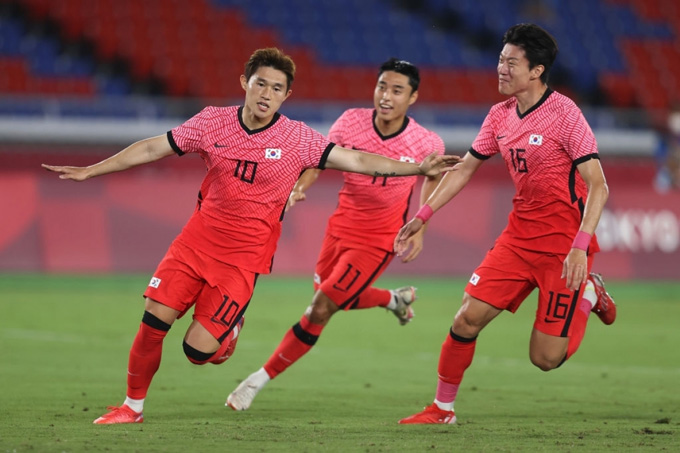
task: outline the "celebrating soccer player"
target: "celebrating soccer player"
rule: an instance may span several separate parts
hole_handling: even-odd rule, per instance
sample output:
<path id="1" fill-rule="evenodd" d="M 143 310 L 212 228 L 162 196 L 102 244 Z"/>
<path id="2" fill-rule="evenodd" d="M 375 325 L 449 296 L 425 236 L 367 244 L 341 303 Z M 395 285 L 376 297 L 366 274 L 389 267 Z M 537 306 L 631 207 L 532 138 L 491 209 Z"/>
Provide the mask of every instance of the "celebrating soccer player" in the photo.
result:
<path id="1" fill-rule="evenodd" d="M 406 219 L 410 199 L 417 177 L 402 178 L 380 177 L 344 173 L 344 184 L 340 191 L 336 210 L 330 218 L 314 275 L 314 295 L 312 302 L 299 321 L 289 330 L 264 366 L 244 380 L 227 398 L 227 405 L 236 410 L 248 410 L 256 395 L 266 384 L 298 360 L 312 348 L 334 313 L 343 310 L 383 307 L 394 313 L 402 325 L 407 324 L 413 316 L 411 305 L 415 299 L 415 287 L 409 286 L 393 290 L 380 289 L 372 286 L 394 257 L 393 238 Z M 367 150 L 406 162 L 417 162 L 434 151 L 440 154 L 444 152 L 444 144 L 439 136 L 419 125 L 407 115 L 407 109 L 417 100 L 420 78 L 418 68 L 403 60 L 391 59 L 380 66 L 374 93 L 374 109 L 351 109 L 344 112 L 330 129 L 329 140 L 348 148 Z M 289 207 L 306 198 L 305 192 L 316 179 L 321 170 L 310 169 L 303 174 L 290 195 Z M 423 248 L 424 228 L 406 240 L 408 252 L 402 259 L 406 262 L 413 260 Z M 432 176 L 425 178 L 420 196 L 421 205 L 432 192 L 440 178 Z"/>
<path id="2" fill-rule="evenodd" d="M 485 160 L 498 153 L 503 157 L 516 189 L 508 225 L 472 275 L 465 289 L 462 305 L 442 346 L 438 368 L 439 378 L 434 402 L 421 412 L 401 420 L 402 424 L 443 424 L 455 422 L 454 401 L 465 371 L 471 365 L 479 332 L 503 310 L 514 312 L 535 287 L 539 288 L 538 307 L 529 346 L 530 358 L 533 364 L 545 371 L 557 368 L 576 352 L 584 335 L 590 312 L 594 311 L 606 325 L 615 321 L 616 308 L 599 275 L 590 273 L 594 253 L 600 250 L 594 233 L 608 196 L 608 190 L 600 162 L 595 138 L 580 110 L 573 101 L 548 87 L 548 75 L 558 50 L 556 40 L 547 32 L 534 24 L 518 24 L 506 31 L 497 67 L 499 92 L 509 99 L 492 107 L 469 151 L 456 171 L 445 175 L 432 195 L 412 220 L 403 227 L 395 239 L 395 251 L 400 255 L 407 246 L 409 238 L 418 232 L 433 214 L 458 194 Z"/>
<path id="3" fill-rule="evenodd" d="M 207 173 L 201 185 L 195 211 L 158 266 L 145 292 L 145 308 L 140 327 L 130 351 L 127 375 L 127 396 L 124 403 L 95 420 L 94 424 L 138 423 L 143 421 L 142 409 L 151 381 L 160 364 L 163 340 L 175 320 L 182 316 L 193 306 L 193 320 L 184 336 L 183 349 L 188 359 L 194 364 L 223 363 L 233 353 L 258 274 L 269 273 L 287 200 L 301 172 L 311 168 L 328 168 L 367 174 L 380 179 L 389 176 L 422 174 L 433 178 L 459 160 L 456 156 L 427 155 L 420 164 L 402 162 L 375 154 L 340 147 L 303 123 L 291 120 L 278 113 L 279 106 L 290 96 L 295 72 L 294 61 L 277 49 L 269 48 L 255 51 L 246 64 L 240 82 L 245 94 L 244 106 L 207 107 L 195 116 L 166 134 L 137 142 L 111 157 L 91 166 L 81 167 L 42 165 L 47 169 L 61 174 L 59 178 L 80 181 L 93 177 L 124 170 L 176 154 L 197 153 L 207 165 Z"/>

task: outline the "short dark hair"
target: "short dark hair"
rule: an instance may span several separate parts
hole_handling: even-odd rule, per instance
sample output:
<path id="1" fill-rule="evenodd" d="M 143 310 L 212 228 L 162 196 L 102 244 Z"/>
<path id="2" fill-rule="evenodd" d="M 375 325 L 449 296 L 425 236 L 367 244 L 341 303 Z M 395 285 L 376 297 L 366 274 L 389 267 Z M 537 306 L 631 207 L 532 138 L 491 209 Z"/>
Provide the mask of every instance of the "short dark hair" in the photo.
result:
<path id="1" fill-rule="evenodd" d="M 412 88 L 412 92 L 418 91 L 420 80 L 419 69 L 411 63 L 407 61 L 395 58 L 391 58 L 380 66 L 378 77 L 385 71 L 393 71 L 403 75 L 407 76 L 409 80 L 409 84 Z"/>
<path id="2" fill-rule="evenodd" d="M 251 77 L 260 67 L 270 67 L 284 72 L 287 78 L 287 89 L 290 89 L 295 77 L 296 66 L 291 57 L 285 54 L 279 48 L 265 48 L 256 50 L 245 64 L 244 75 L 248 81 Z"/>
<path id="3" fill-rule="evenodd" d="M 515 45 L 523 49 L 528 60 L 530 69 L 538 65 L 543 65 L 545 69 L 540 78 L 543 83 L 547 83 L 549 78 L 549 73 L 557 55 L 558 51 L 558 46 L 554 37 L 549 33 L 538 25 L 526 23 L 522 23 L 510 27 L 505 33 L 503 37 L 503 44 L 510 44 Z"/>

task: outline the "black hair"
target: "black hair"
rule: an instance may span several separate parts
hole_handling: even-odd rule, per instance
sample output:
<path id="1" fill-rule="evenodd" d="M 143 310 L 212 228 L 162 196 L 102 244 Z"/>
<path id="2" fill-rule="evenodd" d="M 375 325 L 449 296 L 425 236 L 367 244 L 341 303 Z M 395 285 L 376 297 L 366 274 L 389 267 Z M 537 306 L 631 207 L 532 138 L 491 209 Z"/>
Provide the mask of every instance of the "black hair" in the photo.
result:
<path id="1" fill-rule="evenodd" d="M 395 58 L 391 58 L 380 66 L 378 77 L 385 71 L 393 71 L 403 75 L 407 76 L 409 80 L 409 84 L 412 88 L 412 92 L 416 92 L 419 88 L 420 78 L 418 67 L 407 61 Z"/>
<path id="2" fill-rule="evenodd" d="M 503 37 L 503 44 L 510 44 L 518 46 L 524 50 L 526 57 L 529 62 L 529 68 L 532 69 L 538 65 L 543 65 L 545 69 L 541 75 L 540 78 L 543 83 L 547 83 L 549 78 L 549 73 L 557 55 L 558 51 L 558 46 L 556 41 L 552 35 L 538 25 L 532 24 L 522 23 L 510 27 L 505 33 Z"/>
<path id="3" fill-rule="evenodd" d="M 290 89 L 295 76 L 296 66 L 292 59 L 277 48 L 265 48 L 256 50 L 245 64 L 244 74 L 247 80 L 261 67 L 271 67 L 285 73 L 287 80 L 287 89 Z"/>

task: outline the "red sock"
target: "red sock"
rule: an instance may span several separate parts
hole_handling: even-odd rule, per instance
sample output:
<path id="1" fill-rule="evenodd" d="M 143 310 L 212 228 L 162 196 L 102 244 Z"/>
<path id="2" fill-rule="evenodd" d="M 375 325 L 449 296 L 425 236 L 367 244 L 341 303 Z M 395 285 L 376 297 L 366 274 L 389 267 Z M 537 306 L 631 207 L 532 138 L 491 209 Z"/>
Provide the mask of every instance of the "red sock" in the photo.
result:
<path id="1" fill-rule="evenodd" d="M 438 368 L 439 377 L 436 395 L 437 400 L 444 403 L 450 403 L 454 401 L 465 371 L 471 364 L 474 354 L 476 343 L 476 337 L 471 339 L 460 337 L 454 334 L 452 329 L 443 344 L 441 350 Z"/>
<path id="2" fill-rule="evenodd" d="M 323 325 L 311 323 L 304 315 L 300 321 L 290 329 L 285 335 L 283 339 L 264 366 L 265 370 L 272 379 L 281 373 L 298 360 L 311 349 L 318 339 L 324 327 Z"/>
<path id="3" fill-rule="evenodd" d="M 202 364 L 210 362 L 214 364 L 220 364 L 227 360 L 230 355 L 227 355 L 227 350 L 230 348 L 234 333 L 233 329 L 220 345 L 219 349 L 205 362 L 197 363 Z"/>
<path id="4" fill-rule="evenodd" d="M 567 353 L 565 360 L 571 357 L 578 349 L 585 334 L 586 326 L 592 307 L 592 303 L 586 299 L 582 298 L 577 309 L 574 313 L 571 325 L 568 332 L 569 338 Z"/>
<path id="5" fill-rule="evenodd" d="M 162 352 L 162 346 L 164 337 L 166 336 L 170 326 L 149 313 L 145 312 L 144 317 L 130 351 L 128 368 L 127 389 L 127 397 L 134 399 L 141 399 L 145 398 L 152 379 L 160 364 Z"/>
<path id="6" fill-rule="evenodd" d="M 385 307 L 389 304 L 392 296 L 389 290 L 370 287 L 363 291 L 362 291 L 357 301 L 351 304 L 351 309 L 361 309 L 370 308 L 378 306 Z"/>
<path id="7" fill-rule="evenodd" d="M 238 340 L 238 336 L 244 324 L 245 318 L 242 318 L 227 336 L 220 345 L 219 349 L 206 361 L 215 364 L 221 364 L 230 358 L 233 354 Z M 233 342 L 235 334 L 237 340 Z"/>

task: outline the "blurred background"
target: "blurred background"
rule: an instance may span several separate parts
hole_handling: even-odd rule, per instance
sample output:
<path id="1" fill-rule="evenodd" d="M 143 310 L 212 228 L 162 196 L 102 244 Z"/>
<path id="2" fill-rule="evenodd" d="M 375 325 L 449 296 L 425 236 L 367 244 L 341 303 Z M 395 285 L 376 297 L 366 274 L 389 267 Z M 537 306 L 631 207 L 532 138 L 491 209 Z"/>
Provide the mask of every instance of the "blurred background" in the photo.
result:
<path id="1" fill-rule="evenodd" d="M 596 134 L 611 194 L 598 231 L 602 249 L 595 270 L 615 279 L 680 279 L 680 3 L 669 0 L 258 0 L 0 0 L 0 270 L 7 272 L 151 272 L 192 212 L 204 168 L 196 156 L 173 158 L 121 174 L 74 184 L 42 171 L 39 164 L 86 165 L 102 159 L 134 141 L 166 132 L 208 105 L 240 105 L 244 98 L 238 80 L 246 60 L 255 49 L 276 45 L 294 58 L 298 70 L 291 97 L 280 111 L 325 133 L 345 108 L 371 107 L 378 66 L 392 56 L 411 61 L 421 69 L 420 97 L 409 113 L 421 124 L 441 134 L 449 153 L 465 153 L 491 104 L 502 100 L 497 91 L 495 69 L 504 30 L 520 21 L 542 24 L 558 41 L 560 52 L 551 74 L 550 86 L 576 100 Z M 432 218 L 424 251 L 416 261 L 405 266 L 395 261 L 388 274 L 469 276 L 506 223 L 514 190 L 500 157 L 487 162 L 462 194 Z M 341 180 L 337 172 L 327 171 L 310 191 L 307 201 L 288 212 L 273 272 L 285 275 L 311 275 L 328 215 L 332 212 Z"/>

